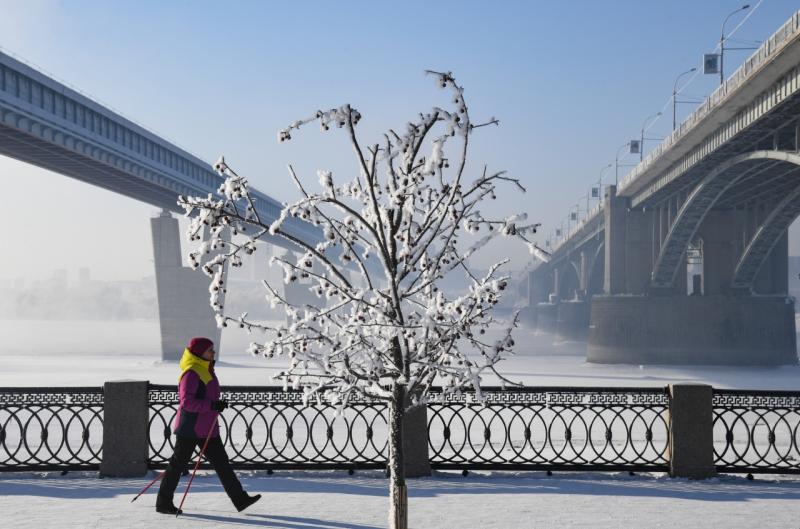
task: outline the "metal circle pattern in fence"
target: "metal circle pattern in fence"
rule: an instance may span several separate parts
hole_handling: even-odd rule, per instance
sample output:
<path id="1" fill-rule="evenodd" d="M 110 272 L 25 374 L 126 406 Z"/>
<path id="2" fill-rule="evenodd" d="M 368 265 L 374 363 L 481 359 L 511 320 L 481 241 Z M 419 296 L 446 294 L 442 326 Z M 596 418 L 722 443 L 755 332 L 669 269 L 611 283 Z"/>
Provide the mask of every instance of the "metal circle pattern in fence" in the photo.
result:
<path id="1" fill-rule="evenodd" d="M 590 468 L 667 470 L 668 398 L 663 388 L 516 388 L 511 390 L 484 391 L 487 400 L 483 403 L 475 403 L 470 393 L 443 396 L 440 401 L 428 404 L 428 426 L 430 461 L 433 468 L 493 468 L 497 469 L 574 468 Z"/>
<path id="2" fill-rule="evenodd" d="M 765 472 L 800 473 L 800 392 L 769 391 L 714 390 L 713 401 L 713 431 L 715 464 L 719 472 Z"/>
<path id="3" fill-rule="evenodd" d="M 222 393 L 230 406 L 220 415 L 220 433 L 233 466 L 239 468 L 380 468 L 385 466 L 388 441 L 386 420 L 388 405 L 383 402 L 369 401 L 360 397 L 352 398 L 340 416 L 336 416 L 336 407 L 326 404 L 304 405 L 300 391 L 283 391 L 279 388 L 249 387 L 230 387 Z M 150 444 L 149 463 L 151 467 L 165 466 L 173 450 L 172 428 L 179 403 L 176 386 L 151 386 L 149 396 L 150 418 Z"/>
<path id="4" fill-rule="evenodd" d="M 73 388 L 0 388 L 0 470 L 94 470 L 99 468 L 103 441 L 103 389 L 99 387 L 77 387 Z"/>

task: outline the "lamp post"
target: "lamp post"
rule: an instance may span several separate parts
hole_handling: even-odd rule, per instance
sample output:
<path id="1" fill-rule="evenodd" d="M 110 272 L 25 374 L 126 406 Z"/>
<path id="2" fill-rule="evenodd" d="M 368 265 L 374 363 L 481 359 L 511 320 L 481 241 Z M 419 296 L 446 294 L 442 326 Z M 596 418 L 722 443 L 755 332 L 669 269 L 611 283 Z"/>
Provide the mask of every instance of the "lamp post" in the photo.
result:
<path id="1" fill-rule="evenodd" d="M 610 169 L 613 165 L 613 163 L 609 163 L 601 169 L 599 179 L 598 178 L 597 194 L 598 202 L 602 202 L 602 183 L 603 177 L 605 172 Z"/>
<path id="2" fill-rule="evenodd" d="M 589 206 L 591 195 L 591 188 L 588 192 L 587 190 L 586 199 L 586 210 L 585 208 L 586 214 L 586 218 L 588 219 L 590 208 L 589 210 Z"/>
<path id="3" fill-rule="evenodd" d="M 676 128 L 676 109 L 677 99 L 676 101 L 677 93 L 677 86 L 679 81 L 683 76 L 693 72 L 698 68 L 694 67 L 680 74 L 675 80 L 673 88 L 673 98 L 672 96 L 673 104 L 673 132 Z"/>
<path id="4" fill-rule="evenodd" d="M 730 18 L 732 16 L 741 11 L 747 10 L 751 5 L 747 4 L 732 12 L 727 16 L 723 22 L 721 27 L 720 48 L 719 72 L 720 76 L 720 85 L 722 85 L 724 81 L 723 67 L 724 57 L 724 47 L 725 35 L 724 31 L 725 25 Z"/>
<path id="5" fill-rule="evenodd" d="M 640 163 L 643 159 L 644 143 L 645 138 L 644 133 L 648 123 L 651 119 L 656 118 L 662 115 L 662 112 L 659 112 L 650 116 L 645 119 L 641 129 L 640 146 Z"/>
<path id="6" fill-rule="evenodd" d="M 618 185 L 618 169 L 619 155 L 622 150 L 627 147 L 629 147 L 631 142 L 629 141 L 619 147 L 615 155 L 615 160 L 614 164 L 615 170 L 615 185 Z"/>

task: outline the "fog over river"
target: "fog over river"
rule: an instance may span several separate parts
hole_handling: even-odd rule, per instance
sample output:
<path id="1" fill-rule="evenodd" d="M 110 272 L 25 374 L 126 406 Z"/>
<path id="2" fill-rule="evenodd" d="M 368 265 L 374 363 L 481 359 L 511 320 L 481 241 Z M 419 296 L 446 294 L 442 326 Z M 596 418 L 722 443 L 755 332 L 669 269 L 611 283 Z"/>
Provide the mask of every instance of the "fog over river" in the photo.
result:
<path id="1" fill-rule="evenodd" d="M 158 324 L 156 320 L 110 321 L 105 322 L 50 320 L 0 320 L 0 386 L 101 386 L 106 380 L 125 379 L 148 380 L 154 383 L 176 383 L 178 371 L 177 363 L 161 361 Z M 552 336 L 521 327 L 515 331 L 516 354 L 499 364 L 499 370 L 511 380 L 538 386 L 663 386 L 670 383 L 695 382 L 730 388 L 800 390 L 800 366 L 769 367 L 675 366 L 604 365 L 585 363 L 583 344 L 567 343 L 553 345 Z M 262 334 L 249 335 L 240 329 L 226 329 L 221 343 L 218 370 L 223 385 L 277 385 L 270 377 L 288 364 L 287 359 L 254 357 L 245 352 L 252 339 L 264 339 Z M 485 384 L 496 384 L 497 380 L 487 377 Z"/>

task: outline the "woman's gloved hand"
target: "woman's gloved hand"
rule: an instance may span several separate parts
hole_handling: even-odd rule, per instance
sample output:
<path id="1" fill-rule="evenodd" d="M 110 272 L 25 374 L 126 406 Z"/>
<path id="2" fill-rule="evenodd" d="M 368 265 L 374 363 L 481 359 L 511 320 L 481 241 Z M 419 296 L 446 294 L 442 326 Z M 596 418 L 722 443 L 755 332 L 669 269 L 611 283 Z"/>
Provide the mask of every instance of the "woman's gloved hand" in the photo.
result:
<path id="1" fill-rule="evenodd" d="M 219 412 L 221 412 L 229 406 L 227 400 L 216 400 L 218 401 L 213 401 L 211 405 L 212 410 Z"/>

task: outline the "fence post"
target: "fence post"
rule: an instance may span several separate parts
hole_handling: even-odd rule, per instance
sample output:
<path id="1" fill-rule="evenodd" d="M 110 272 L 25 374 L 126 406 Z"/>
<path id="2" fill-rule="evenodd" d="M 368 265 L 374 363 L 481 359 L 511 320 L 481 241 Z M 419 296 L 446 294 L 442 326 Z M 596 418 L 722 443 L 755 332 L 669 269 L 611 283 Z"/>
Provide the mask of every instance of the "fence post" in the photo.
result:
<path id="1" fill-rule="evenodd" d="M 146 474 L 148 462 L 149 428 L 148 395 L 148 381 L 129 381 L 109 381 L 104 384 L 103 448 L 100 469 L 101 476 L 118 477 L 139 477 Z"/>
<path id="2" fill-rule="evenodd" d="M 412 478 L 432 475 L 429 457 L 427 419 L 427 405 L 419 405 L 406 412 L 403 421 L 403 445 L 405 476 Z"/>
<path id="3" fill-rule="evenodd" d="M 669 406 L 669 453 L 670 475 L 674 477 L 682 477 L 701 479 L 712 477 L 716 475 L 713 446 L 713 417 L 712 408 L 713 388 L 707 385 L 693 384 L 669 384 L 670 401 Z"/>

